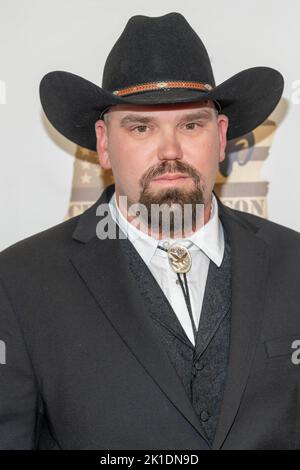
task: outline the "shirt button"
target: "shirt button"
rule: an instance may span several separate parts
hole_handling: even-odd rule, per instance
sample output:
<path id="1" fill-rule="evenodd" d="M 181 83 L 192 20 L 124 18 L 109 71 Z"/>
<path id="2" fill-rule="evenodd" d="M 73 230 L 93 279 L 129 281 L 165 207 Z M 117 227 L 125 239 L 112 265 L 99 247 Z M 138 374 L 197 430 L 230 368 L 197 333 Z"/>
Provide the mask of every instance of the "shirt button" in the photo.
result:
<path id="1" fill-rule="evenodd" d="M 200 415 L 200 419 L 204 422 L 205 422 L 209 419 L 209 415 L 207 411 L 203 410 L 205 411 L 202 411 Z"/>
<path id="2" fill-rule="evenodd" d="M 180 283 L 180 282 L 177 278 L 176 283 L 178 286 Z"/>

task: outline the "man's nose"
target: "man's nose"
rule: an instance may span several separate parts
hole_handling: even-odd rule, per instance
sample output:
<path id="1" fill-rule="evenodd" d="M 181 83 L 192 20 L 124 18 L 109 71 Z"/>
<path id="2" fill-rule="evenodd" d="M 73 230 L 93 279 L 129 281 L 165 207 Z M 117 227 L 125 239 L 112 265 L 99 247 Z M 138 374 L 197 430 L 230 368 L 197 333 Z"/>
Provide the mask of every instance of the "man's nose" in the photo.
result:
<path id="1" fill-rule="evenodd" d="M 176 135 L 175 131 L 170 130 L 165 132 L 161 135 L 161 137 L 158 152 L 158 158 L 161 160 L 165 160 L 182 159 L 183 154 L 181 146 Z"/>

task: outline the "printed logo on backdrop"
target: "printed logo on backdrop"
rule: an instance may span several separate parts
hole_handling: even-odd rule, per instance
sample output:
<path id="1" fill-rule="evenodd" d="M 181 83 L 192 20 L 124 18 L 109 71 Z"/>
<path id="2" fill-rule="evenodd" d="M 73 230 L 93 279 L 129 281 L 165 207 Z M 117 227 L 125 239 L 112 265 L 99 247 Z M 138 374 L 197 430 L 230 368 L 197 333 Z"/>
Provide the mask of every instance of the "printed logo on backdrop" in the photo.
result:
<path id="1" fill-rule="evenodd" d="M 93 152 L 78 146 L 74 161 L 73 177 L 71 194 L 68 212 L 65 218 L 66 219 L 79 215 L 91 206 L 99 197 L 105 187 L 113 183 L 113 177 L 111 171 L 106 171 L 101 168 L 98 162 L 98 157 L 96 152 Z"/>
<path id="2" fill-rule="evenodd" d="M 220 165 L 220 169 L 215 186 L 215 191 L 224 204 L 232 208 L 247 212 L 266 218 L 268 217 L 267 197 L 269 186 L 269 181 L 262 180 L 261 173 L 263 166 L 269 155 L 276 128 L 275 121 L 268 120 L 252 132 L 238 139 L 228 142 L 227 147 L 226 158 Z"/>
<path id="3" fill-rule="evenodd" d="M 268 120 L 252 132 L 240 138 L 228 142 L 225 160 L 221 164 L 214 190 L 224 204 L 230 207 L 266 218 L 268 217 L 267 200 L 269 182 L 261 179 L 261 171 L 265 162 L 269 155 L 276 126 L 274 121 Z M 87 209 L 98 199 L 104 188 L 113 182 L 112 172 L 101 169 L 96 153 L 78 146 L 75 157 L 71 195 L 68 212 L 65 219 L 81 214 Z"/>

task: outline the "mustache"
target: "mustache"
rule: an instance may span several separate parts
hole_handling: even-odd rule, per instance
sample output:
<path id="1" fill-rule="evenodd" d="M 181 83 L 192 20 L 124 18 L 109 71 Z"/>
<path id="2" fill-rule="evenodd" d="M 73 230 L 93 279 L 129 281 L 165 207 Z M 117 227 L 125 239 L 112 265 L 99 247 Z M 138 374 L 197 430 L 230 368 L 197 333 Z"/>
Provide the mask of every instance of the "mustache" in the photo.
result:
<path id="1" fill-rule="evenodd" d="M 163 175 L 167 173 L 181 173 L 185 175 L 193 178 L 196 184 L 199 184 L 200 180 L 200 175 L 195 168 L 185 163 L 179 161 L 175 162 L 176 163 L 167 161 L 162 163 L 159 167 L 151 167 L 142 177 L 140 181 L 140 185 L 143 190 L 148 186 L 152 179 L 156 178 Z"/>

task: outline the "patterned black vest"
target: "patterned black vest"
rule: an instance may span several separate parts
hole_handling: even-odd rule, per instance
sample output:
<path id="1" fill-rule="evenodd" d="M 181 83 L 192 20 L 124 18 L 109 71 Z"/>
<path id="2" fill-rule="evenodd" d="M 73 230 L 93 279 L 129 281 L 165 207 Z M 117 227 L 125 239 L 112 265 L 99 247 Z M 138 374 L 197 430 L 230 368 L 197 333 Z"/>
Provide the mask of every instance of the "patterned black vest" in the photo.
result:
<path id="1" fill-rule="evenodd" d="M 147 310 L 166 349 L 169 357 L 183 385 L 197 415 L 207 440 L 212 444 L 215 435 L 225 383 L 229 351 L 231 302 L 231 265 L 230 246 L 224 229 L 225 241 L 225 251 L 221 266 L 219 268 L 210 260 L 202 308 L 195 346 L 190 341 L 169 302 L 150 271 L 131 243 L 121 243 L 128 258 L 129 266 L 146 305 Z"/>

